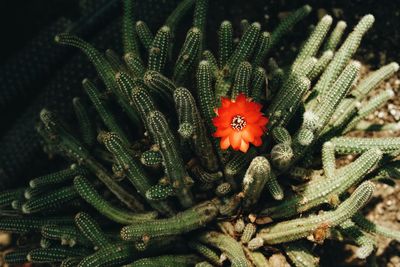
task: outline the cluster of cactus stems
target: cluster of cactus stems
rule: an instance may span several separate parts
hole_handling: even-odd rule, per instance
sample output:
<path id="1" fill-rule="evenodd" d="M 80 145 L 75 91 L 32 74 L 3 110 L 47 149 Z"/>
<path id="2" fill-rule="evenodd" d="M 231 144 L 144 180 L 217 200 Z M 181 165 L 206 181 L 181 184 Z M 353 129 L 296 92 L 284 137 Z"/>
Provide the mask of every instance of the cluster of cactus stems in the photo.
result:
<path id="1" fill-rule="evenodd" d="M 207 50 L 206 28 L 208 0 L 183 0 L 157 32 L 152 32 L 144 21 L 136 21 L 133 15 L 136 1 L 124 0 L 124 12 L 122 20 L 123 58 L 110 49 L 104 54 L 77 36 L 61 33 L 54 38 L 57 43 L 78 48 L 91 60 L 100 78 L 81 82 L 88 98 L 74 98 L 72 102 L 76 115 L 76 125 L 68 125 L 47 109 L 42 110 L 37 130 L 42 135 L 46 151 L 63 156 L 71 165 L 62 170 L 32 179 L 25 187 L 0 192 L 0 230 L 14 233 L 16 238 L 25 238 L 25 244 L 5 255 L 5 261 L 10 264 L 29 262 L 60 264 L 64 266 L 232 266 L 269 266 L 268 257 L 277 250 L 283 252 L 294 266 L 318 266 L 321 255 L 315 255 L 312 248 L 330 238 L 358 245 L 356 256 L 361 259 L 374 258 L 376 247 L 374 234 L 400 240 L 400 232 L 377 225 L 362 216 L 362 208 L 371 199 L 375 183 L 400 177 L 400 137 L 370 138 L 347 137 L 343 135 L 359 127 L 365 117 L 372 113 L 394 95 L 392 91 L 384 91 L 369 99 L 369 93 L 398 70 L 398 63 L 390 63 L 357 82 L 361 64 L 351 59 L 374 20 L 373 15 L 365 15 L 345 39 L 346 22 L 340 21 L 332 28 L 333 20 L 328 14 L 320 20 L 300 49 L 291 66 L 281 67 L 270 57 L 283 36 L 311 11 L 311 7 L 304 6 L 288 15 L 271 33 L 263 31 L 261 23 L 243 20 L 240 37 L 235 39 L 232 22 L 223 21 L 218 31 L 218 51 Z M 241 93 L 261 104 L 269 122 L 260 147 L 251 147 L 246 153 L 221 149 L 217 138 L 212 137 L 215 127 L 212 122 L 221 97 L 235 98 Z M 182 45 L 174 42 L 181 29 L 180 21 L 193 9 L 195 17 Z M 355 160 L 340 168 L 336 168 L 335 155 L 358 155 Z M 383 128 L 368 125 L 370 129 L 379 130 Z"/>

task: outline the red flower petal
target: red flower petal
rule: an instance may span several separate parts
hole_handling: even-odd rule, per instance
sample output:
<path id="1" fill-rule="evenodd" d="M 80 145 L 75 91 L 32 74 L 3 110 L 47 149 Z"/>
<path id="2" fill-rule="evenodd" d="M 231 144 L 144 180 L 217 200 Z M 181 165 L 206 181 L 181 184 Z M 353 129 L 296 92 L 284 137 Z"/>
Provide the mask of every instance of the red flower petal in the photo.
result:
<path id="1" fill-rule="evenodd" d="M 255 146 L 259 146 L 263 143 L 261 137 L 266 129 L 266 125 L 268 122 L 268 118 L 261 113 L 262 105 L 252 101 L 252 99 L 248 98 L 242 93 L 232 100 L 223 96 L 221 99 L 221 106 L 215 109 L 216 116 L 212 121 L 217 130 L 213 134 L 214 137 L 221 138 L 220 145 L 221 149 L 227 149 L 231 146 L 235 150 L 239 150 L 245 153 L 248 151 L 250 143 Z"/>
<path id="2" fill-rule="evenodd" d="M 244 141 L 243 139 L 241 142 L 240 149 L 240 151 L 244 152 L 245 153 L 246 153 L 249 147 L 249 143 Z"/>
<path id="3" fill-rule="evenodd" d="M 232 128 L 228 127 L 224 128 L 220 127 L 218 127 L 216 132 L 214 133 L 213 134 L 214 137 L 223 137 L 229 135 L 233 130 Z"/>
<path id="4" fill-rule="evenodd" d="M 243 140 L 245 140 L 247 142 L 253 142 L 254 140 L 254 135 L 249 131 L 247 127 L 242 131 L 242 136 Z"/>
<path id="5" fill-rule="evenodd" d="M 229 139 L 229 137 L 223 137 L 221 140 L 220 145 L 221 149 L 225 149 L 224 150 L 229 148 L 230 144 Z"/>
<path id="6" fill-rule="evenodd" d="M 239 149 L 241 142 L 241 133 L 237 131 L 233 131 L 235 132 L 230 133 L 229 138 L 230 143 L 233 149 L 237 150 L 238 149 Z"/>

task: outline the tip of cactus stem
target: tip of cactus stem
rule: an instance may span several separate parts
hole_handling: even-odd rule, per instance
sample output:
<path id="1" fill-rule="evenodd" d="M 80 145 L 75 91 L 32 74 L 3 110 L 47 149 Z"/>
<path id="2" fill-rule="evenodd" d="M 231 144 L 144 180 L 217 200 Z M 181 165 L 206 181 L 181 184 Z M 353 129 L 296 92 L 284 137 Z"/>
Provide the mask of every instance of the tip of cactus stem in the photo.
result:
<path id="1" fill-rule="evenodd" d="M 310 12 L 312 11 L 312 7 L 309 5 L 304 5 L 303 8 L 305 11 Z"/>
<path id="2" fill-rule="evenodd" d="M 188 123 L 182 123 L 179 127 L 178 132 L 182 137 L 182 138 L 186 139 L 191 137 L 192 136 L 194 132 L 194 128 L 192 124 Z"/>
<path id="3" fill-rule="evenodd" d="M 369 192 L 370 197 L 372 197 L 372 195 L 375 189 L 376 188 L 374 183 L 370 181 L 365 181 L 365 182 L 360 185 L 360 186 L 364 186 L 366 190 L 370 191 Z"/>
<path id="4" fill-rule="evenodd" d="M 14 209 L 18 209 L 19 205 L 19 201 L 17 200 L 15 200 L 11 202 L 11 207 Z"/>
<path id="5" fill-rule="evenodd" d="M 328 147 L 332 147 L 333 145 L 334 144 L 330 141 L 328 141 L 324 143 L 324 146 Z"/>
<path id="6" fill-rule="evenodd" d="M 363 19 L 365 19 L 371 22 L 374 22 L 375 21 L 375 17 L 371 14 L 368 14 L 364 16 Z"/>
<path id="7" fill-rule="evenodd" d="M 25 191 L 24 194 L 25 199 L 29 199 L 33 196 L 28 192 L 30 191 Z"/>
<path id="8" fill-rule="evenodd" d="M 367 28 L 371 27 L 375 20 L 375 18 L 372 14 L 368 14 L 364 16 L 361 20 L 359 24 L 361 24 L 362 26 L 362 24 L 367 26 Z"/>
<path id="9" fill-rule="evenodd" d="M 201 60 L 199 64 L 201 66 L 209 65 L 209 62 L 206 60 Z"/>
<path id="10" fill-rule="evenodd" d="M 282 200 L 284 198 L 284 194 L 282 193 L 278 193 L 274 195 L 274 199 L 280 201 L 278 200 Z"/>
<path id="11" fill-rule="evenodd" d="M 338 27 L 343 28 L 341 29 L 345 29 L 347 27 L 347 23 L 346 22 L 341 20 L 341 21 L 338 22 Z"/>
<path id="12" fill-rule="evenodd" d="M 396 73 L 399 69 L 399 64 L 396 62 L 392 62 L 391 64 L 393 67 L 394 71 L 396 71 Z"/>
<path id="13" fill-rule="evenodd" d="M 191 30 L 191 32 L 196 33 L 200 33 L 200 29 L 196 27 L 193 27 Z"/>
<path id="14" fill-rule="evenodd" d="M 60 42 L 60 36 L 59 35 L 55 35 L 54 40 L 57 44 L 58 43 Z"/>
<path id="15" fill-rule="evenodd" d="M 30 262 L 32 261 L 32 257 L 29 253 L 26 257 L 27 261 Z"/>
<path id="16" fill-rule="evenodd" d="M 351 64 L 355 67 L 355 68 L 360 69 L 362 65 L 359 61 L 355 60 L 354 61 L 353 60 Z"/>
<path id="17" fill-rule="evenodd" d="M 136 22 L 137 27 L 138 26 L 144 23 L 144 22 L 140 20 Z"/>
<path id="18" fill-rule="evenodd" d="M 303 146 L 307 146 L 311 144 L 312 143 L 314 139 L 314 135 L 312 131 L 308 129 L 303 129 L 305 130 L 300 131 L 298 138 L 298 142 Z"/>
<path id="19" fill-rule="evenodd" d="M 75 220 L 79 219 L 82 215 L 82 212 L 80 212 L 76 214 L 74 218 Z"/>
<path id="20" fill-rule="evenodd" d="M 84 78 L 82 81 L 82 83 L 83 85 L 89 82 L 89 79 L 88 78 Z"/>
<path id="21" fill-rule="evenodd" d="M 117 72 L 115 75 L 115 79 L 118 80 L 121 78 L 121 72 Z"/>
<path id="22" fill-rule="evenodd" d="M 256 237 L 252 239 L 248 242 L 248 248 L 251 250 L 256 250 L 263 246 L 264 244 L 264 243 L 263 239 L 259 237 Z"/>
<path id="23" fill-rule="evenodd" d="M 258 29 L 261 29 L 261 24 L 259 22 L 255 22 L 251 24 L 253 25 L 252 26 Z"/>
<path id="24" fill-rule="evenodd" d="M 23 204 L 21 208 L 22 212 L 26 214 L 29 214 L 30 213 L 29 209 L 28 209 L 26 204 Z"/>
<path id="25" fill-rule="evenodd" d="M 265 38 L 270 37 L 270 33 L 266 31 L 265 31 L 262 33 L 263 37 L 267 37 Z"/>
<path id="26" fill-rule="evenodd" d="M 320 20 L 327 23 L 332 23 L 333 19 L 332 16 L 328 15 L 326 15 Z"/>
<path id="27" fill-rule="evenodd" d="M 263 156 L 256 156 L 252 161 L 253 166 L 256 171 L 260 173 L 262 172 L 263 173 L 268 172 L 270 169 L 270 165 L 267 159 Z"/>
<path id="28" fill-rule="evenodd" d="M 329 56 L 329 57 L 333 56 L 333 51 L 332 50 L 328 50 L 323 53 Z"/>
<path id="29" fill-rule="evenodd" d="M 381 149 L 375 148 L 377 149 L 374 149 L 375 154 L 379 156 L 380 157 L 384 156 L 383 155 L 383 151 Z"/>
<path id="30" fill-rule="evenodd" d="M 311 59 L 313 64 L 317 63 L 318 59 L 316 57 L 312 57 Z M 309 80 L 307 77 L 305 80 Z M 311 81 L 310 80 L 310 82 L 311 82 Z"/>
<path id="31" fill-rule="evenodd" d="M 170 31 L 170 27 L 165 25 L 165 27 L 164 25 L 161 29 L 161 31 L 165 32 L 169 32 Z"/>
<path id="32" fill-rule="evenodd" d="M 36 186 L 35 182 L 32 180 L 29 182 L 29 186 L 32 188 L 35 188 Z"/>
<path id="33" fill-rule="evenodd" d="M 223 26 L 227 26 L 231 24 L 231 22 L 227 20 L 225 20 L 220 24 Z"/>
<path id="34" fill-rule="evenodd" d="M 128 60 L 133 58 L 134 57 L 133 53 L 129 52 L 130 53 L 127 53 L 123 56 L 125 60 Z"/>
<path id="35" fill-rule="evenodd" d="M 314 112 L 310 111 L 306 111 L 305 113 L 304 111 L 303 117 L 304 123 L 306 128 L 312 131 L 318 128 L 319 126 L 319 119 L 317 115 Z"/>

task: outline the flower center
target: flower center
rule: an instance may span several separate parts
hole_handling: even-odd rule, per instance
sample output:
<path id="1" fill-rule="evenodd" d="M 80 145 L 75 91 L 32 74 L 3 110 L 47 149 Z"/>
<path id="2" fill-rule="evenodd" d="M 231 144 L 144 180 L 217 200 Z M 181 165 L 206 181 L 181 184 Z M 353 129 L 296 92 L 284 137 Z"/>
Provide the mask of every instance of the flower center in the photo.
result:
<path id="1" fill-rule="evenodd" d="M 231 124 L 232 129 L 237 130 L 235 131 L 240 131 L 244 128 L 245 128 L 247 123 L 244 117 L 243 117 L 239 115 L 235 115 L 232 120 L 230 126 Z"/>

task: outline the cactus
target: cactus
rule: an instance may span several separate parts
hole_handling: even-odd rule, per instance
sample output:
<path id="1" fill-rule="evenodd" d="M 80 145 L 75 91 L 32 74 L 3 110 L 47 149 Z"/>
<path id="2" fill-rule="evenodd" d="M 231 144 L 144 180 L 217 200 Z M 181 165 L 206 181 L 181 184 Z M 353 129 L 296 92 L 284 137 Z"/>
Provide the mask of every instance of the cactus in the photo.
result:
<path id="1" fill-rule="evenodd" d="M 389 179 L 399 179 L 400 138 L 396 137 L 366 138 L 345 136 L 354 129 L 375 130 L 393 129 L 396 125 L 373 126 L 362 120 L 393 96 L 393 91 L 384 91 L 366 102 L 367 96 L 378 84 L 398 71 L 398 64 L 393 62 L 357 82 L 361 63 L 351 59 L 374 20 L 373 15 L 365 15 L 343 42 L 346 23 L 340 20 L 329 34 L 333 19 L 328 15 L 323 17 L 305 41 L 291 65 L 279 67 L 273 59 L 265 60 L 266 56 L 275 56 L 274 48 L 296 23 L 310 13 L 311 7 L 306 5 L 291 13 L 269 34 L 260 23 L 241 20 L 242 32 L 236 43 L 234 39 L 234 23 L 222 21 L 218 30 L 218 51 L 210 45 L 207 21 L 208 8 L 212 3 L 206 0 L 183 0 L 158 30 L 153 32 L 147 21 L 137 21 L 132 14 L 137 1 L 123 0 L 124 11 L 122 21 L 123 59 L 111 49 L 103 53 L 78 37 L 68 33 L 57 34 L 55 42 L 81 49 L 93 64 L 101 79 L 83 80 L 86 96 L 71 99 L 77 120 L 76 125 L 68 124 L 46 109 L 41 110 L 38 130 L 48 151 L 56 153 L 68 161 L 69 166 L 39 177 L 32 177 L 28 185 L 0 192 L 0 230 L 13 233 L 17 236 L 31 236 L 26 245 L 8 253 L 4 260 L 11 265 L 25 262 L 58 264 L 71 266 L 268 266 L 269 248 L 284 253 L 294 266 L 317 266 L 324 250 L 310 250 L 330 238 L 344 237 L 339 241 L 355 243 L 359 247 L 355 255 L 361 259 L 374 257 L 376 234 L 399 240 L 399 232 L 375 224 L 362 216 L 362 207 L 368 203 L 374 189 L 374 184 Z M 230 121 L 218 120 L 228 105 L 239 104 L 237 114 Z M 335 155 L 359 155 L 355 159 L 338 169 Z M 182 35 L 181 22 L 192 10 L 194 14 L 188 32 Z M 241 150 L 229 149 L 228 143 L 237 143 Z M 241 113 L 247 106 L 252 107 L 247 118 Z M 218 140 L 228 129 L 231 134 Z"/>

